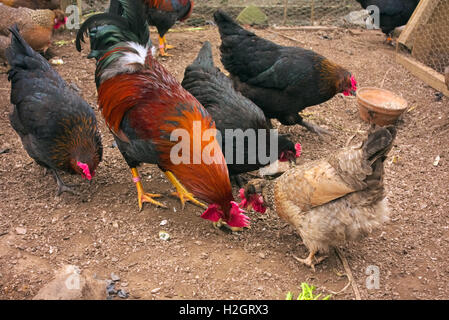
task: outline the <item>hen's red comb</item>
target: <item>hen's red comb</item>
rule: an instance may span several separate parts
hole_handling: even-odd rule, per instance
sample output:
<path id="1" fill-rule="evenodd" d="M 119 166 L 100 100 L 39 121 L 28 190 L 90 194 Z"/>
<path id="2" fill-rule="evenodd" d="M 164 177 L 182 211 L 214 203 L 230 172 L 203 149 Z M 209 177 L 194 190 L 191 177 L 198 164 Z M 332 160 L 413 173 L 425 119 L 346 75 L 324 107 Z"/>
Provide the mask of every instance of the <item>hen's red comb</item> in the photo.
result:
<path id="1" fill-rule="evenodd" d="M 357 82 L 354 76 L 351 77 L 351 82 L 352 88 L 353 90 L 357 90 Z"/>
<path id="2" fill-rule="evenodd" d="M 298 143 L 295 145 L 296 155 L 295 154 L 296 158 L 299 158 L 301 156 L 302 148 L 301 144 L 299 143 Z"/>
<path id="3" fill-rule="evenodd" d="M 79 168 L 81 168 L 86 179 L 90 181 L 92 178 L 92 174 L 90 173 L 89 166 L 86 164 L 78 161 L 77 164 Z"/>

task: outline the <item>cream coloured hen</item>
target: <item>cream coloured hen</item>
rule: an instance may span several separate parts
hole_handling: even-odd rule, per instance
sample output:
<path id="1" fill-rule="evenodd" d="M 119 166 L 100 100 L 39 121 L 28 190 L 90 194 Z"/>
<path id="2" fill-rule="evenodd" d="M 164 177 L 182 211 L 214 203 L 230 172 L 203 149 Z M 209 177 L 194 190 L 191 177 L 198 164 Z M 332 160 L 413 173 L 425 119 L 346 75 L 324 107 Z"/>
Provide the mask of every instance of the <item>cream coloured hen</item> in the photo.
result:
<path id="1" fill-rule="evenodd" d="M 361 145 L 344 148 L 325 159 L 314 161 L 291 169 L 275 180 L 269 181 L 258 179 L 250 181 L 245 188 L 241 190 L 242 207 L 253 207 L 256 211 L 264 213 L 267 202 L 280 217 L 295 227 L 309 251 L 307 259 L 296 259 L 314 269 L 315 264 L 321 262 L 325 257 L 314 259 L 317 252 L 325 253 L 332 247 L 338 246 L 348 241 L 355 240 L 367 234 L 388 220 L 388 208 L 383 181 L 384 171 L 384 161 L 393 144 L 396 133 L 395 127 L 386 127 L 373 130 L 369 133 L 367 138 Z"/>

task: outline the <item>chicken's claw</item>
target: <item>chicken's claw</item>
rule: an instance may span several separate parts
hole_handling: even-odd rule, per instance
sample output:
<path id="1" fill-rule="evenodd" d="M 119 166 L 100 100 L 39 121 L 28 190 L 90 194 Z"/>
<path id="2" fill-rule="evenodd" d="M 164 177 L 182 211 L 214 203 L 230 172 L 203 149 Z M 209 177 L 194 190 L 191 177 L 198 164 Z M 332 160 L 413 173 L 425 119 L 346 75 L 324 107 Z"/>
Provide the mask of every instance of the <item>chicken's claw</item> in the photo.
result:
<path id="1" fill-rule="evenodd" d="M 168 180 L 174 185 L 177 190 L 177 192 L 173 193 L 180 199 L 182 206 L 183 211 L 184 209 L 186 200 L 187 201 L 189 201 L 196 205 L 207 209 L 209 207 L 208 206 L 204 204 L 196 199 L 195 199 L 193 194 L 187 191 L 187 190 L 177 179 L 171 172 L 167 171 L 165 174 Z"/>
<path id="2" fill-rule="evenodd" d="M 143 190 L 141 191 L 140 192 L 138 188 L 138 200 L 139 210 L 142 211 L 143 207 L 143 203 L 148 202 L 146 203 L 151 203 L 155 205 L 163 208 L 167 208 L 165 205 L 153 199 L 154 198 L 161 197 L 161 195 L 160 194 L 156 194 L 144 193 Z"/>
<path id="3" fill-rule="evenodd" d="M 173 55 L 166 53 L 164 48 L 160 48 L 159 54 L 161 55 L 159 56 L 166 57 L 172 57 Z"/>
<path id="4" fill-rule="evenodd" d="M 319 126 L 303 120 L 303 121 L 299 124 L 303 126 L 311 132 L 315 133 L 322 138 L 323 138 L 323 135 L 331 135 L 331 133 L 327 130 Z"/>
<path id="5" fill-rule="evenodd" d="M 141 179 L 138 172 L 136 168 L 132 168 L 131 171 L 132 171 L 133 181 L 136 185 L 138 196 L 138 200 L 139 210 L 142 211 L 143 207 L 143 203 L 147 202 L 163 208 L 167 208 L 165 205 L 153 199 L 154 198 L 161 197 L 161 195 L 159 194 L 155 194 L 145 193 L 141 181 Z"/>
<path id="6" fill-rule="evenodd" d="M 310 252 L 309 256 L 307 258 L 303 259 L 297 257 L 293 255 L 293 258 L 299 262 L 309 267 L 315 272 L 315 266 L 323 261 L 327 258 L 327 256 L 323 256 L 318 258 L 315 257 L 316 252 Z M 315 259 L 315 263 L 314 261 Z"/>
<path id="7" fill-rule="evenodd" d="M 159 37 L 159 50 L 160 56 L 165 57 L 169 57 L 174 56 L 167 53 L 166 54 L 166 50 L 173 49 L 174 47 L 175 46 L 168 45 L 166 42 L 165 36 L 163 37 Z"/>
<path id="8" fill-rule="evenodd" d="M 244 228 L 238 227 L 232 227 L 227 224 L 220 219 L 219 221 L 215 222 L 212 223 L 214 228 L 227 232 L 240 232 L 244 231 Z M 250 228 L 250 226 L 245 227 L 248 228 Z"/>
<path id="9" fill-rule="evenodd" d="M 58 186 L 57 196 L 59 197 L 61 194 L 65 192 L 74 194 L 75 195 L 80 195 L 79 192 L 76 191 L 71 188 L 79 186 L 77 185 L 66 185 L 62 180 L 57 172 L 57 171 L 52 169 L 51 171 L 53 174 Z"/>

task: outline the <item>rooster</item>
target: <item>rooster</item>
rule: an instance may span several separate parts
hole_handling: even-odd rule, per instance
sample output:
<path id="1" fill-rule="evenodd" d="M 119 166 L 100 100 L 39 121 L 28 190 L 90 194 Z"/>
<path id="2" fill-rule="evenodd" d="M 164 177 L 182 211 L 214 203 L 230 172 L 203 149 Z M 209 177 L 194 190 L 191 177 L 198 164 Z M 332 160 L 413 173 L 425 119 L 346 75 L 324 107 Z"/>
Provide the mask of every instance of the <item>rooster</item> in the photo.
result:
<path id="1" fill-rule="evenodd" d="M 189 18 L 193 10 L 194 4 L 194 0 L 138 0 L 144 3 L 147 19 L 149 24 L 157 28 L 159 36 L 159 52 L 161 56 L 172 56 L 166 53 L 166 50 L 174 48 L 174 46 L 168 45 L 166 39 L 165 35 L 168 31 L 178 20 L 183 21 Z M 111 0 L 110 9 L 108 10 L 117 12 L 117 6 L 122 10 L 120 4 L 117 0 Z"/>
<path id="2" fill-rule="evenodd" d="M 362 236 L 367 234 L 388 220 L 388 209 L 383 181 L 384 171 L 384 161 L 393 144 L 396 134 L 396 130 L 393 126 L 372 130 L 362 145 L 344 148 L 327 158 L 311 162 L 291 169 L 275 180 L 270 181 L 258 180 L 251 181 L 245 188 L 240 191 L 242 199 L 241 207 L 252 207 L 259 212 L 265 212 L 266 204 L 271 202 L 278 215 L 296 228 L 310 253 L 306 259 L 296 259 L 314 269 L 314 265 L 322 261 L 324 256 L 313 262 L 317 252 L 327 252 L 330 246 L 337 246 L 349 240 L 355 240 Z"/>
<path id="3" fill-rule="evenodd" d="M 48 9 L 52 10 L 59 9 L 61 5 L 60 0 L 0 0 L 0 3 L 2 3 L 8 6 L 16 8 L 23 7 L 33 9 Z"/>
<path id="4" fill-rule="evenodd" d="M 216 129 L 213 120 L 201 104 L 177 82 L 175 78 L 160 64 L 153 57 L 150 50 L 148 25 L 144 14 L 143 5 L 140 1 L 119 0 L 124 12 L 119 16 L 112 12 L 92 16 L 84 22 L 77 35 L 76 46 L 80 52 L 85 33 L 89 33 L 92 51 L 88 56 L 97 59 L 96 78 L 98 93 L 98 103 L 106 123 L 111 131 L 124 158 L 131 169 L 133 180 L 137 188 L 139 208 L 142 209 L 143 202 L 148 202 L 161 207 L 165 205 L 154 199 L 161 195 L 145 194 L 136 166 L 142 163 L 157 164 L 175 188 L 184 208 L 185 198 L 201 206 L 205 206 L 194 197 L 209 203 L 202 217 L 216 223 L 221 220 L 231 227 L 240 228 L 249 225 L 248 217 L 243 214 L 233 197 L 227 166 L 219 145 L 215 137 Z"/>
<path id="5" fill-rule="evenodd" d="M 379 9 L 380 19 L 379 23 L 382 31 L 387 37 L 387 42 L 391 44 L 392 38 L 392 33 L 396 27 L 398 27 L 407 24 L 408 21 L 419 3 L 419 0 L 356 0 L 365 10 L 370 6 L 375 6 Z"/>
<path id="6" fill-rule="evenodd" d="M 14 8 L 0 4 L 0 36 L 5 36 L 9 37 L 9 29 L 12 25 L 17 24 L 23 38 L 34 50 L 40 53 L 45 54 L 50 46 L 53 33 L 53 31 L 58 29 L 66 23 L 67 18 L 61 10 L 35 10 L 27 8 Z M 4 51 L 10 42 L 6 42 L 6 45 L 0 46 L 0 57 Z"/>
<path id="7" fill-rule="evenodd" d="M 268 118 L 277 118 L 283 125 L 290 125 L 299 124 L 318 134 L 327 133 L 327 131 L 313 124 L 304 121 L 298 113 L 307 107 L 323 103 L 339 93 L 346 95 L 354 95 L 357 88 L 354 76 L 347 70 L 324 57 L 312 51 L 297 47 L 284 47 L 259 37 L 253 33 L 244 29 L 239 25 L 228 15 L 219 9 L 214 15 L 215 21 L 218 26 L 222 41 L 220 48 L 221 52 L 221 60 L 224 66 L 231 74 L 235 88 L 261 108 Z"/>
<path id="8" fill-rule="evenodd" d="M 12 36 L 11 45 L 6 51 L 6 56 L 10 67 L 8 79 L 12 82 L 11 97 L 11 103 L 15 106 L 10 116 L 10 122 L 13 128 L 17 132 L 28 155 L 40 165 L 52 172 L 58 184 L 58 196 L 63 192 L 77 193 L 63 183 L 57 171 L 63 171 L 74 174 L 79 174 L 90 181 L 95 174 L 96 169 L 102 158 L 102 146 L 95 115 L 90 105 L 81 98 L 59 75 L 42 56 L 36 52 L 23 40 L 16 25 L 10 29 Z"/>
<path id="9" fill-rule="evenodd" d="M 207 110 L 215 121 L 222 140 L 222 150 L 224 151 L 230 174 L 235 175 L 259 169 L 262 166 L 270 164 L 266 160 L 294 161 L 300 154 L 300 144 L 296 145 L 285 136 L 281 135 L 270 136 L 271 125 L 267 121 L 262 111 L 252 102 L 234 90 L 231 80 L 222 73 L 219 69 L 214 66 L 211 44 L 206 41 L 194 62 L 186 68 L 182 86 L 190 92 Z M 256 141 L 248 142 L 239 150 L 236 141 L 232 141 L 233 150 L 232 154 L 226 151 L 227 138 L 226 131 L 231 130 L 235 133 L 253 133 Z M 271 149 L 272 139 L 277 139 L 277 148 L 275 156 L 261 160 L 260 156 L 266 158 Z M 263 151 L 260 155 L 261 144 L 258 140 L 262 130 L 266 140 Z M 253 154 L 249 154 L 252 146 L 254 146 Z M 227 139 L 235 139 L 234 136 Z M 250 159 L 254 154 L 254 159 Z M 240 164 L 236 162 L 240 159 Z"/>

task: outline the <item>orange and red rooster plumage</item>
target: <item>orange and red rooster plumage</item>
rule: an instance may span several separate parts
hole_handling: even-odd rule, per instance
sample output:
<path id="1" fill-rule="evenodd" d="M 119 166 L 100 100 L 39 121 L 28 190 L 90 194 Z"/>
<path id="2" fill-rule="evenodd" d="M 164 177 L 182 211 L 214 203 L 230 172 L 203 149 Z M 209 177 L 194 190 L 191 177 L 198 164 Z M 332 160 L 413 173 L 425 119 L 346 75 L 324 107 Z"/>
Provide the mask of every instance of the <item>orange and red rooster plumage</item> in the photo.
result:
<path id="1" fill-rule="evenodd" d="M 245 227 L 248 223 L 248 219 L 234 201 L 226 163 L 216 138 L 215 124 L 210 116 L 200 103 L 178 83 L 168 71 L 152 57 L 149 42 L 148 25 L 140 2 L 118 0 L 123 10 L 118 13 L 111 12 L 94 16 L 85 21 L 78 34 L 77 47 L 80 51 L 84 33 L 88 31 L 91 42 L 91 52 L 89 56 L 97 59 L 96 81 L 99 97 L 98 101 L 103 117 L 114 136 L 121 152 L 132 171 L 134 181 L 138 191 L 139 207 L 144 201 L 163 206 L 153 198 L 160 195 L 145 194 L 136 167 L 142 163 L 157 164 L 175 186 L 183 204 L 185 198 L 199 204 L 195 197 L 210 204 L 202 217 L 216 222 L 222 220 L 232 227 Z M 172 152 L 180 142 L 185 142 L 188 146 L 182 150 L 187 156 L 187 161 L 178 162 L 173 158 L 179 154 Z M 187 133 L 186 140 L 175 140 L 172 136 L 177 130 Z"/>

